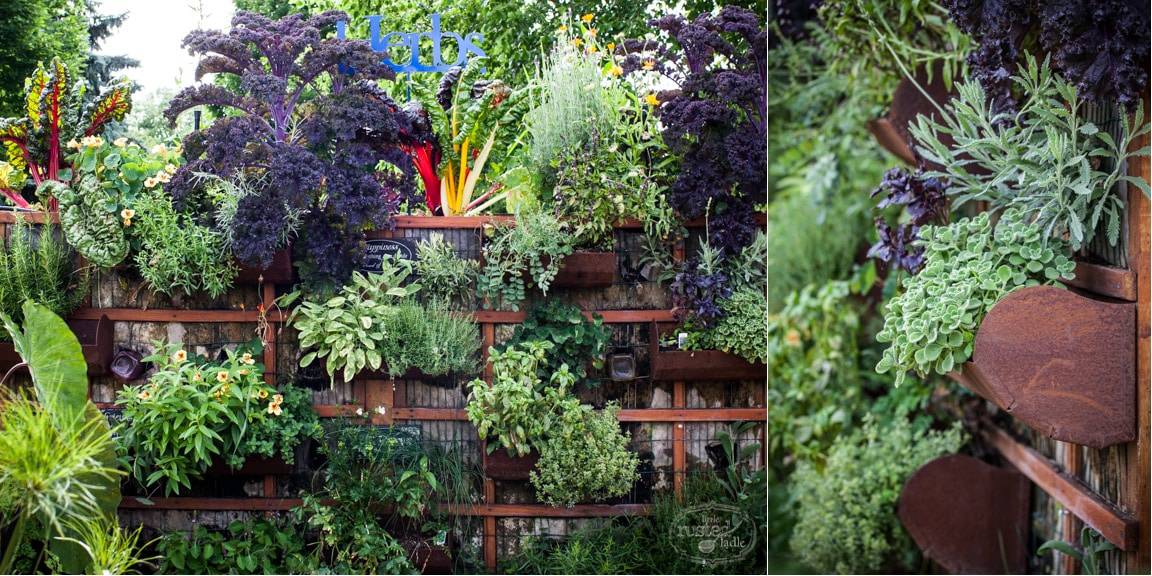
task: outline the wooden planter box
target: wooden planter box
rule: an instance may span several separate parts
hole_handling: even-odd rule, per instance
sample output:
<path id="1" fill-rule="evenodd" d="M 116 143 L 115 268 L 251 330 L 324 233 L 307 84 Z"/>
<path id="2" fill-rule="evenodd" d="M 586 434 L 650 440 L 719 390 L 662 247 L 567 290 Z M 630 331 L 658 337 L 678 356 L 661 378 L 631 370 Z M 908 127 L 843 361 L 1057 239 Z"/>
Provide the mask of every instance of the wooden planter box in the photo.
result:
<path id="1" fill-rule="evenodd" d="M 1136 440 L 1136 303 L 1099 300 L 1048 285 L 1020 289 L 1006 296 L 988 312 L 976 334 L 972 358 L 949 376 L 964 386 L 993 403 L 1032 428 L 1057 440 L 1098 448 Z"/>
<path id="2" fill-rule="evenodd" d="M 81 350 L 87 366 L 88 375 L 103 375 L 108 373 L 113 353 L 113 335 L 112 322 L 104 314 L 99 320 L 70 320 L 66 322 L 76 336 L 81 346 Z M 0 379 L 4 376 L 11 368 L 23 362 L 22 357 L 15 351 L 14 344 L 10 341 L 0 342 Z"/>
<path id="3" fill-rule="evenodd" d="M 928 75 L 924 69 L 918 69 L 914 77 L 930 96 L 931 100 L 927 99 L 913 83 L 906 78 L 902 79 L 894 92 L 889 112 L 883 117 L 868 122 L 869 130 L 881 146 L 910 165 L 917 165 L 919 158 L 914 149 L 909 126 L 916 122 L 917 115 L 940 116 L 934 102 L 941 107 L 953 96 L 943 82 L 942 69 L 938 65 L 931 75 L 932 81 L 928 82 Z"/>
<path id="4" fill-rule="evenodd" d="M 651 361 L 652 379 L 658 381 L 709 381 L 732 380 L 765 380 L 767 373 L 766 365 L 750 362 L 738 356 L 718 350 L 698 350 L 692 351 L 674 350 L 672 351 L 657 351 Z"/>
<path id="5" fill-rule="evenodd" d="M 254 268 L 238 262 L 239 270 L 235 280 L 237 285 L 251 285 L 258 284 L 261 276 L 263 276 L 263 282 L 267 284 L 291 284 L 296 280 L 294 268 L 292 262 L 292 255 L 291 246 L 279 251 L 275 254 L 269 267 L 265 269 Z"/>
<path id="6" fill-rule="evenodd" d="M 221 458 L 216 458 L 210 468 L 205 472 L 205 476 L 258 476 L 292 474 L 295 470 L 295 465 L 285 463 L 281 458 L 248 457 L 240 469 L 232 469 Z"/>
<path id="7" fill-rule="evenodd" d="M 1031 485 L 1027 478 L 1013 469 L 999 468 L 966 455 L 954 454 L 932 460 L 917 470 L 905 483 L 898 501 L 897 514 L 907 531 L 925 555 L 942 566 L 951 574 L 1024 574 L 1027 570 L 1030 499 Z"/>
<path id="8" fill-rule="evenodd" d="M 382 366 L 379 370 L 366 369 L 357 374 L 355 380 L 417 380 L 427 384 L 445 388 L 455 388 L 461 375 L 451 373 L 442 375 L 430 376 L 415 368 L 410 368 L 402 374 L 394 378 L 389 373 L 386 366 Z"/>
<path id="9" fill-rule="evenodd" d="M 400 543 L 405 550 L 410 561 L 422 574 L 452 574 L 455 566 L 448 546 L 433 544 L 425 540 L 403 539 Z"/>
<path id="10" fill-rule="evenodd" d="M 114 336 L 112 323 L 106 315 L 102 315 L 98 320 L 68 320 L 67 324 L 79 341 L 87 367 L 89 375 L 98 376 L 108 374 L 113 355 L 113 340 Z"/>
<path id="11" fill-rule="evenodd" d="M 529 480 L 529 474 L 535 467 L 539 459 L 539 453 L 534 450 L 524 457 L 515 457 L 510 455 L 506 449 L 500 448 L 488 455 L 486 446 L 482 445 L 483 455 L 483 466 L 486 477 L 496 480 L 516 481 Z"/>
<path id="12" fill-rule="evenodd" d="M 550 287 L 567 288 L 584 288 L 607 287 L 615 284 L 617 271 L 617 257 L 615 252 L 577 252 L 564 257 L 557 274 Z"/>

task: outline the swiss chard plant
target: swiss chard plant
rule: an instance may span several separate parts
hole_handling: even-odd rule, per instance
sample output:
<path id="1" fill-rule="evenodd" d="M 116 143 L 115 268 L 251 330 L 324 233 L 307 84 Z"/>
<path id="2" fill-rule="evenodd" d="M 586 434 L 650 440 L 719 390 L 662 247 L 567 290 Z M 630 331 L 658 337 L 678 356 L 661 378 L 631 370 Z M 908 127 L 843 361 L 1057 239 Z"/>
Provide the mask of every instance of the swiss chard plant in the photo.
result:
<path id="1" fill-rule="evenodd" d="M 65 157 L 67 142 L 98 140 L 110 122 L 123 120 L 131 108 L 131 86 L 127 80 L 116 83 L 85 105 L 85 84 L 83 78 L 76 78 L 59 59 L 54 59 L 49 66 L 39 65 L 25 83 L 25 116 L 0 119 L 0 141 L 7 154 L 6 178 L 0 193 L 15 206 L 28 209 L 31 205 L 22 192 L 25 182 L 32 182 L 46 209 L 56 211 L 56 200 L 52 192 L 60 188 L 43 186 L 48 183 L 68 184 L 72 179 L 72 167 Z"/>
<path id="2" fill-rule="evenodd" d="M 903 279 L 903 292 L 889 300 L 885 311 L 883 328 L 876 336 L 877 341 L 889 344 L 876 368 L 879 373 L 895 372 L 895 382 L 898 387 L 912 370 L 922 376 L 950 373 L 971 357 L 976 333 L 984 317 L 1001 298 L 1021 287 L 1055 284 L 1057 280 L 1073 278 L 1074 262 L 1067 257 L 1067 245 L 1062 241 L 1047 239 L 1041 226 L 1026 221 L 1019 210 L 1009 209 L 994 227 L 988 212 L 944 226 L 925 226 L 917 243 L 923 247 L 925 265 L 919 274 Z"/>
<path id="3" fill-rule="evenodd" d="M 1119 236 L 1124 202 L 1113 188 L 1119 181 L 1133 184 L 1148 194 L 1148 186 L 1141 178 L 1124 174 L 1124 162 L 1129 158 L 1148 155 L 1148 147 L 1129 152 L 1131 143 L 1152 129 L 1144 120 L 1142 103 L 1137 104 L 1131 121 L 1126 115 L 1122 121 L 1123 132 L 1119 140 L 1095 124 L 1083 119 L 1083 103 L 1075 86 L 1051 71 L 1047 60 L 1040 64 L 1030 55 L 1014 80 L 1023 93 L 1015 113 L 998 112 L 983 87 L 974 81 L 958 85 L 959 96 L 948 104 L 944 117 L 939 122 L 921 115 L 911 131 L 925 160 L 943 167 L 924 173 L 928 177 L 945 178 L 956 208 L 970 201 L 987 201 L 993 209 L 1016 207 L 1048 236 L 1066 237 L 1075 251 L 1094 238 L 1102 225 L 1109 244 L 1115 245 Z M 952 147 L 944 142 L 946 136 L 954 140 Z"/>
<path id="4" fill-rule="evenodd" d="M 233 19 L 230 32 L 195 30 L 184 39 L 184 46 L 202 57 L 196 76 L 212 73 L 236 75 L 238 82 L 235 91 L 213 83 L 189 87 L 173 98 L 164 114 L 172 122 L 189 108 L 207 105 L 221 106 L 230 113 L 184 139 L 187 163 L 176 172 L 168 188 L 179 207 L 210 205 L 204 195 L 204 174 L 231 180 L 243 179 L 256 189 L 239 199 L 231 223 L 232 252 L 243 262 L 267 266 L 281 245 L 293 214 L 303 213 L 297 250 L 303 255 L 302 270 L 308 279 L 319 281 L 347 280 L 361 259 L 365 231 L 388 225 L 399 200 L 414 191 L 409 159 L 399 146 L 414 129 L 407 114 L 371 81 L 395 76 L 365 42 L 323 37 L 345 14 L 333 11 L 307 17 L 296 13 L 277 20 L 240 10 Z M 376 172 L 379 162 L 390 162 L 396 170 Z"/>

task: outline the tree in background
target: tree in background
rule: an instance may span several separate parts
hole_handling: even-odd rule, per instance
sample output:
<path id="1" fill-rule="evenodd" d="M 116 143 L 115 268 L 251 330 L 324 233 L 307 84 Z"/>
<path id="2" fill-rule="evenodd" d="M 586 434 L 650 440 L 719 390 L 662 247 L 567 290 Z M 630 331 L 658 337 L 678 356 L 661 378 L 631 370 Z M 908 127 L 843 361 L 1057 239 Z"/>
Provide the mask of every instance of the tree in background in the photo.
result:
<path id="1" fill-rule="evenodd" d="M 38 62 L 49 62 L 57 56 L 76 74 L 84 70 L 89 51 L 89 40 L 87 8 L 85 0 L 4 0 L 0 5 L 0 45 L 0 117 L 20 115 L 23 107 L 24 79 L 31 75 Z"/>
<path id="2" fill-rule="evenodd" d="M 84 77 L 88 91 L 88 98 L 94 97 L 102 87 L 110 83 L 117 71 L 139 66 L 139 61 L 125 55 L 105 55 L 97 52 L 101 46 L 126 19 L 128 13 L 112 14 L 100 14 L 100 0 L 85 0 L 87 19 L 87 29 L 89 49 L 84 70 Z"/>

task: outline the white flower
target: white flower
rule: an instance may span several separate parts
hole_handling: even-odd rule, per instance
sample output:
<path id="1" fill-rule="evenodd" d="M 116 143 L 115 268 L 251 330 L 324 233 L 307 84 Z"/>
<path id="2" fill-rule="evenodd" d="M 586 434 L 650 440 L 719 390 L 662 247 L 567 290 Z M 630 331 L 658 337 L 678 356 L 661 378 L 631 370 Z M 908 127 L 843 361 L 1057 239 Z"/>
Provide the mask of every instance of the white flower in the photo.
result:
<path id="1" fill-rule="evenodd" d="M 363 408 L 357 408 L 356 412 L 355 412 L 357 416 L 361 417 L 364 416 L 364 412 Z"/>
<path id="2" fill-rule="evenodd" d="M 381 405 L 375 408 L 376 413 L 382 416 L 386 414 L 387 410 L 385 406 Z"/>

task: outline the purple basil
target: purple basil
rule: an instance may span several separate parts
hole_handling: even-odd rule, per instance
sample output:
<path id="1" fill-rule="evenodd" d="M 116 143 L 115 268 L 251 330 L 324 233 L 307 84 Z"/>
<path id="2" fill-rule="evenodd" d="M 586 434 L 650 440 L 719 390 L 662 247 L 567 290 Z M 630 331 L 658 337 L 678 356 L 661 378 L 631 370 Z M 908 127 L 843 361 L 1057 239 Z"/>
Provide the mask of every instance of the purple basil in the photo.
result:
<path id="1" fill-rule="evenodd" d="M 893 168 L 886 173 L 881 183 L 871 194 L 873 198 L 883 196 L 877 205 L 877 210 L 901 205 L 908 217 L 905 222 L 893 228 L 881 217 L 876 218 L 878 240 L 869 250 L 868 257 L 877 259 L 882 266 L 890 266 L 916 274 L 923 265 L 923 248 L 913 245 L 921 226 L 933 223 L 939 224 L 947 222 L 949 205 L 946 195 L 946 185 L 938 178 L 925 178 L 919 170 L 914 174 L 899 168 Z"/>

